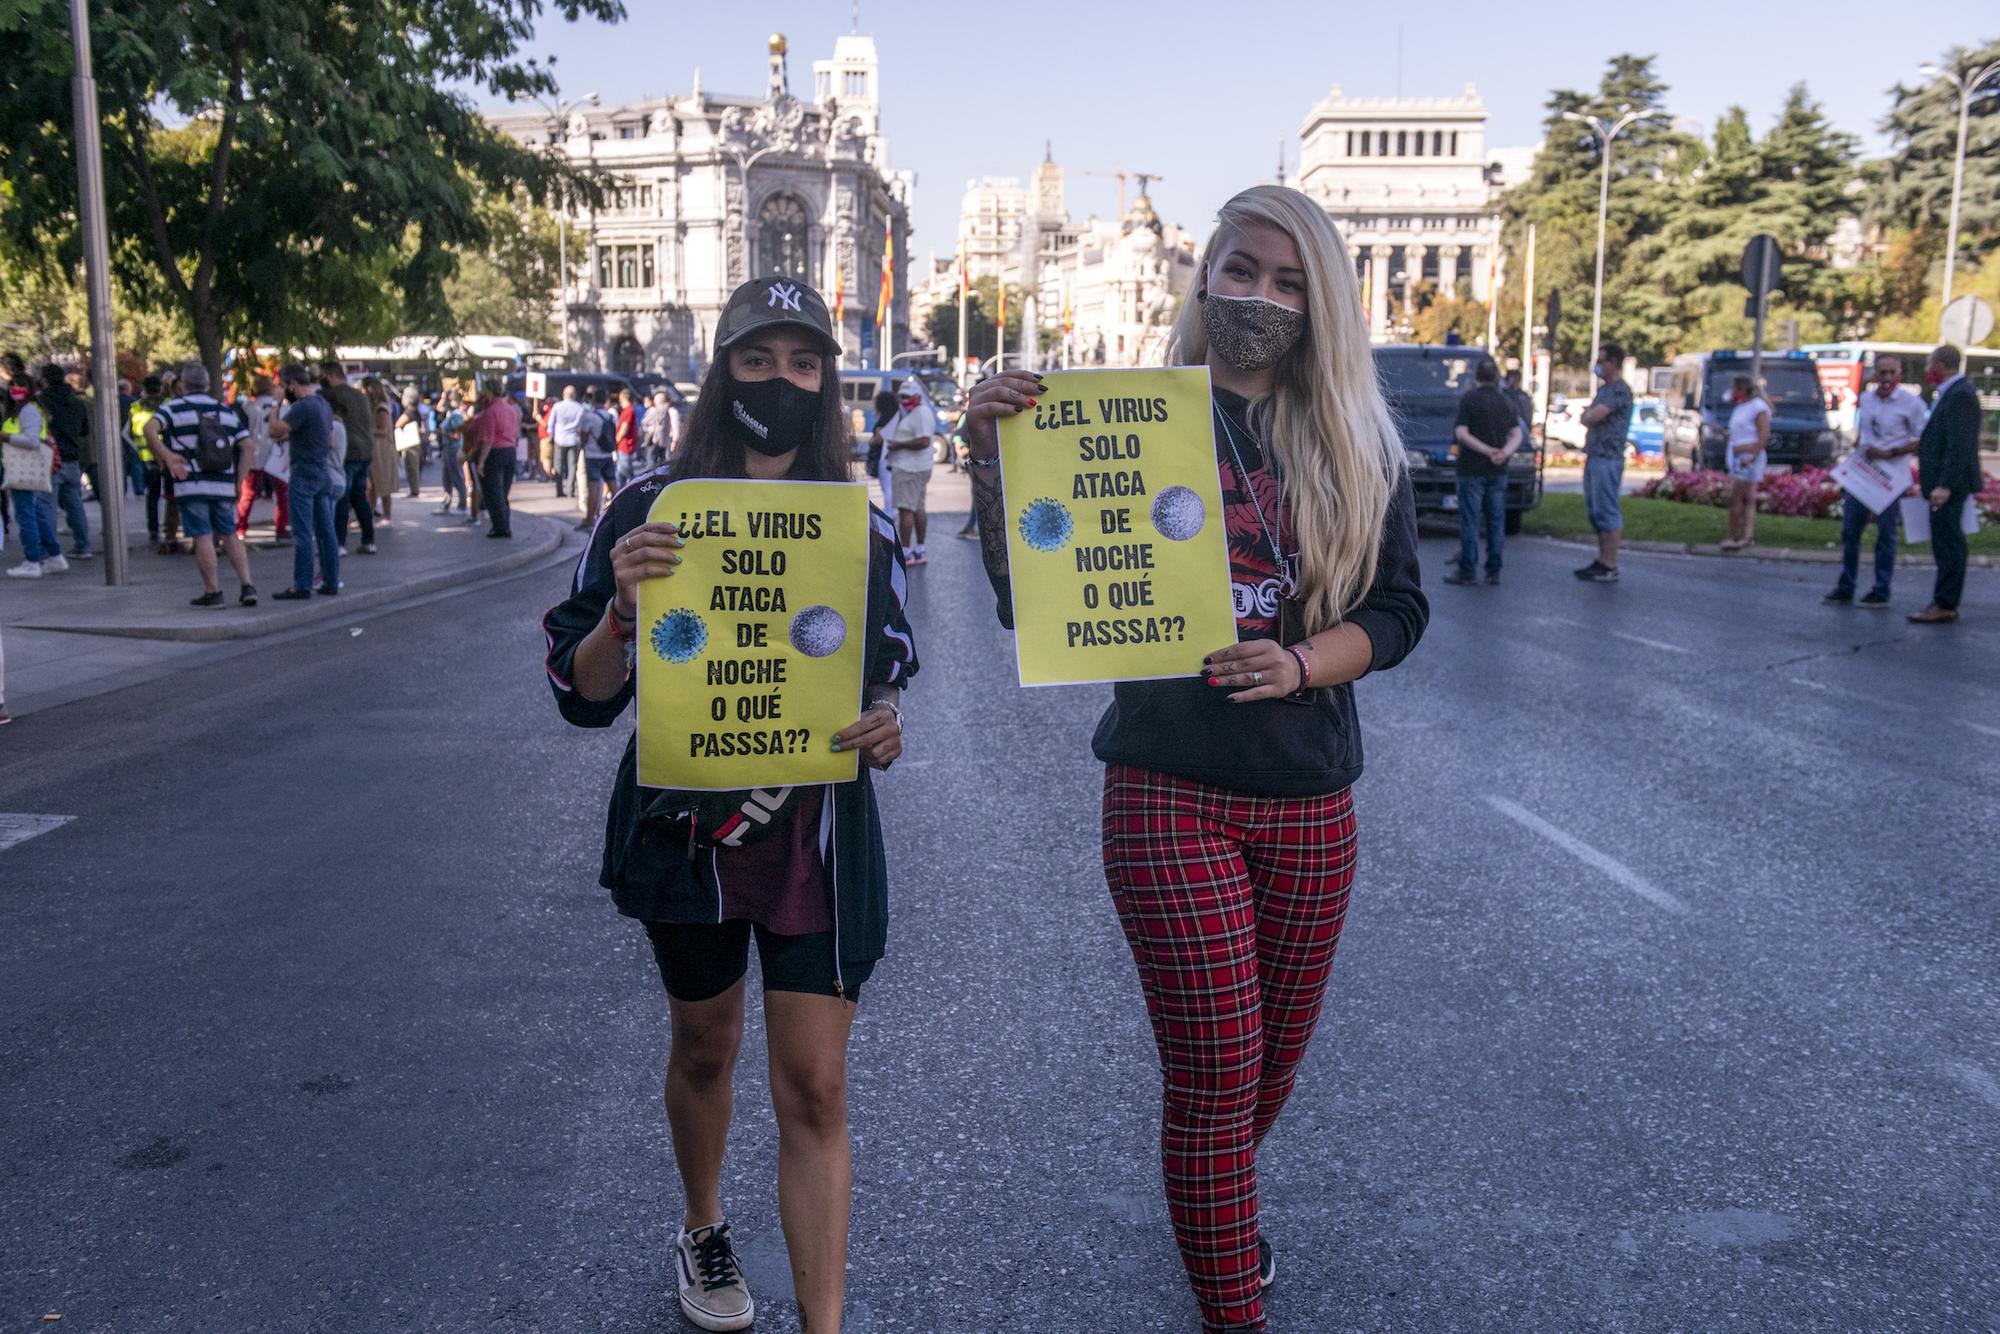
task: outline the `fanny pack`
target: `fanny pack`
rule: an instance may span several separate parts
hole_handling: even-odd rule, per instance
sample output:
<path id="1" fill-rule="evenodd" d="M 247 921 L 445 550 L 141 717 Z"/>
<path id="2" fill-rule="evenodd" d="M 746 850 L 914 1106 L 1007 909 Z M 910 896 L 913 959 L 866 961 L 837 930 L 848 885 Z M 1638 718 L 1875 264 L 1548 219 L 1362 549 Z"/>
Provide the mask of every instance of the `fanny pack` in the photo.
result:
<path id="1" fill-rule="evenodd" d="M 752 789 L 721 792 L 657 791 L 644 799 L 639 815 L 639 825 L 652 827 L 647 832 L 656 839 L 664 832 L 660 826 L 688 823 L 688 849 L 722 847 L 737 848 L 757 843 L 786 826 L 795 815 L 801 800 L 799 787 L 790 786 L 776 789 Z"/>

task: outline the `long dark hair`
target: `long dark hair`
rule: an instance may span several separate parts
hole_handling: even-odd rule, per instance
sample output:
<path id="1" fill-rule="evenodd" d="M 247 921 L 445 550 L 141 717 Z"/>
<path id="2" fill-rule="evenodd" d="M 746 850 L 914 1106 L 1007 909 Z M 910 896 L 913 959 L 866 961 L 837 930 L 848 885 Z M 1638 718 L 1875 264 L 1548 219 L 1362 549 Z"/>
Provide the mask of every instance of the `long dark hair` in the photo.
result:
<path id="1" fill-rule="evenodd" d="M 725 350 L 713 361 L 706 372 L 680 448 L 668 465 L 667 483 L 698 478 L 745 478 L 745 445 L 722 427 L 729 382 L 728 354 Z M 848 416 L 841 399 L 839 374 L 831 354 L 822 360 L 819 421 L 813 440 L 802 443 L 787 475 L 789 480 L 845 482 L 851 480 L 852 452 Z"/>

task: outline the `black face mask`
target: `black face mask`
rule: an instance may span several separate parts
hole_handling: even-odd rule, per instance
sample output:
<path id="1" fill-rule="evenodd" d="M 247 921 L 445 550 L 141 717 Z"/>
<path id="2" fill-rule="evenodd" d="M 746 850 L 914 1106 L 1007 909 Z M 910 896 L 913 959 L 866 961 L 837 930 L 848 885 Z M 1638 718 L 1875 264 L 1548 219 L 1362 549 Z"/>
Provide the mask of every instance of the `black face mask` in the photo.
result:
<path id="1" fill-rule="evenodd" d="M 730 376 L 725 387 L 724 426 L 752 450 L 767 456 L 779 456 L 809 444 L 816 436 L 821 406 L 821 394 L 803 389 L 782 376 L 756 381 L 743 381 Z"/>

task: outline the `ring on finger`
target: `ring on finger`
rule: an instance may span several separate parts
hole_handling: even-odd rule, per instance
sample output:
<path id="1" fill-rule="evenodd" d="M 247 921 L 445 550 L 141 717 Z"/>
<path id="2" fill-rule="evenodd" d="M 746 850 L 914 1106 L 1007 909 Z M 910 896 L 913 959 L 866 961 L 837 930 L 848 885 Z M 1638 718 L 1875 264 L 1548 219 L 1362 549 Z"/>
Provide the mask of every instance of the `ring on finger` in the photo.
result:
<path id="1" fill-rule="evenodd" d="M 1263 683 L 1264 675 L 1261 671 L 1253 671 L 1250 676 L 1252 685 L 1260 685 Z"/>

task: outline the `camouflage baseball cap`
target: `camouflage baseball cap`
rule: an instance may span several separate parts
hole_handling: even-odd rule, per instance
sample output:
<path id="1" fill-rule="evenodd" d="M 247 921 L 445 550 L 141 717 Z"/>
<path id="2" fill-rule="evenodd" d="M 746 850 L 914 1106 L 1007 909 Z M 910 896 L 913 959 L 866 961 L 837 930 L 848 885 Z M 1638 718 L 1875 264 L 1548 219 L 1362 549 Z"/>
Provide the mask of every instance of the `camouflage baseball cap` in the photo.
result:
<path id="1" fill-rule="evenodd" d="M 813 332 L 825 342 L 828 351 L 837 356 L 841 349 L 835 337 L 827 307 L 819 293 L 810 286 L 795 279 L 776 275 L 756 278 L 739 286 L 732 294 L 722 314 L 717 331 L 717 351 L 723 350 L 751 331 L 776 325 L 793 325 Z"/>

